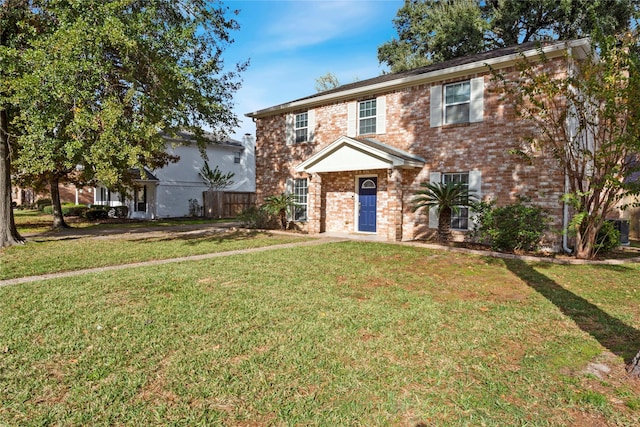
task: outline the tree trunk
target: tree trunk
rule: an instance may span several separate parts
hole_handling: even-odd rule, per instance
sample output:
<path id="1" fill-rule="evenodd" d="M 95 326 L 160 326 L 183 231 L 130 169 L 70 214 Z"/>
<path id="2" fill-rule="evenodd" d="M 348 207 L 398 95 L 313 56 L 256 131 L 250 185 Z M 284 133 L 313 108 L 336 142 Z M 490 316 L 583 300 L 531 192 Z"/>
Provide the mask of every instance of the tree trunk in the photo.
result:
<path id="1" fill-rule="evenodd" d="M 17 230 L 14 219 L 12 204 L 11 189 L 11 159 L 8 130 L 9 126 L 8 113 L 5 109 L 0 109 L 0 247 L 6 247 L 18 244 L 24 243 L 24 239 L 20 235 Z"/>
<path id="2" fill-rule="evenodd" d="M 287 213 L 284 209 L 279 212 L 279 216 L 282 230 L 286 230 L 287 228 L 288 223 L 287 218 Z"/>
<path id="3" fill-rule="evenodd" d="M 639 351 L 630 363 L 626 366 L 626 370 L 629 375 L 638 378 L 640 378 L 640 351 Z"/>
<path id="4" fill-rule="evenodd" d="M 441 243 L 448 243 L 450 239 L 451 235 L 451 216 L 452 212 L 451 208 L 444 207 L 439 211 L 438 224 L 438 238 Z"/>
<path id="5" fill-rule="evenodd" d="M 61 206 L 59 188 L 59 177 L 53 173 L 50 180 L 50 191 L 52 204 L 53 222 L 53 228 L 56 229 L 65 228 L 69 228 L 64 219 Z"/>
<path id="6" fill-rule="evenodd" d="M 583 231 L 579 231 L 576 236 L 575 253 L 576 258 L 581 259 L 591 259 L 595 256 L 594 249 L 594 245 L 596 240 L 597 234 L 594 227 L 588 227 Z"/>

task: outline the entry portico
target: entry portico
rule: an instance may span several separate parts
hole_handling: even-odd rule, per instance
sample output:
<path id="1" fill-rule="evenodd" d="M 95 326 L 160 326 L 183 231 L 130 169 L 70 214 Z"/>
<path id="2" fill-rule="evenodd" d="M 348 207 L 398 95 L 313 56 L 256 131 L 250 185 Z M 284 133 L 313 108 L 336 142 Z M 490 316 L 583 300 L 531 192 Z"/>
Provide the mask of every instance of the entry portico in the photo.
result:
<path id="1" fill-rule="evenodd" d="M 308 231 L 312 233 L 331 232 L 364 233 L 378 234 L 389 240 L 402 240 L 403 196 L 403 170 L 412 169 L 417 172 L 425 165 L 425 160 L 418 156 L 371 138 L 356 138 L 341 136 L 335 141 L 314 154 L 296 167 L 296 172 L 310 174 L 310 183 L 308 189 Z"/>

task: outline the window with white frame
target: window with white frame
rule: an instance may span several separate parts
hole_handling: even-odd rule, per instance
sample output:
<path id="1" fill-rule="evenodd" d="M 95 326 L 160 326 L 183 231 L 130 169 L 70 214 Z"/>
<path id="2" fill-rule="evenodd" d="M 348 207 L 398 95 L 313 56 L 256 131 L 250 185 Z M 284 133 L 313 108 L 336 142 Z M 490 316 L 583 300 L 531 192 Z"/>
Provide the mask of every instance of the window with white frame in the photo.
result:
<path id="1" fill-rule="evenodd" d="M 466 206 L 459 206 L 457 211 L 452 211 L 451 224 L 452 229 L 467 230 L 469 227 L 469 208 Z M 464 189 L 469 190 L 469 172 L 463 172 L 461 173 L 442 173 L 442 183 L 446 184 L 450 183 L 461 184 Z M 460 202 L 468 203 L 468 199 Z"/>
<path id="2" fill-rule="evenodd" d="M 293 220 L 296 221 L 307 221 L 307 212 L 308 190 L 308 181 L 305 177 L 301 179 L 294 179 L 293 184 L 293 193 L 295 197 L 294 205 Z"/>
<path id="3" fill-rule="evenodd" d="M 140 188 L 134 188 L 134 210 L 138 212 L 147 212 L 147 188 L 145 184 Z"/>
<path id="4" fill-rule="evenodd" d="M 438 127 L 446 125 L 465 123 L 478 123 L 484 121 L 484 77 L 480 76 L 464 81 L 443 85 L 435 85 L 430 87 L 430 111 L 429 115 L 430 127 Z"/>
<path id="5" fill-rule="evenodd" d="M 359 135 L 372 134 L 376 133 L 377 99 L 373 99 L 371 100 L 363 101 L 358 104 L 359 111 L 358 115 L 359 129 Z"/>
<path id="6" fill-rule="evenodd" d="M 471 94 L 470 80 L 462 82 L 446 85 L 444 89 L 445 100 L 444 105 L 444 124 L 469 123 L 469 117 Z"/>
<path id="7" fill-rule="evenodd" d="M 305 113 L 296 114 L 295 117 L 294 127 L 295 135 L 295 143 L 306 142 L 308 139 L 308 112 L 303 112 Z"/>
<path id="8" fill-rule="evenodd" d="M 234 164 L 239 164 L 241 161 L 242 151 L 235 151 L 234 154 Z"/>

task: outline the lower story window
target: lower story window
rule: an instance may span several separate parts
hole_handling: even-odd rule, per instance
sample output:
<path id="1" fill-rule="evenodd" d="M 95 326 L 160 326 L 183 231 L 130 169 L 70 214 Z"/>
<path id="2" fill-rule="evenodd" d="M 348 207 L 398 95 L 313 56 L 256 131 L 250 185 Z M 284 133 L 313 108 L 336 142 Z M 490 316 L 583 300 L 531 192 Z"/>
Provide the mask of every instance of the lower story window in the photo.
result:
<path id="1" fill-rule="evenodd" d="M 469 208 L 464 206 L 459 206 L 457 211 L 452 212 L 451 223 L 451 229 L 467 230 L 469 227 Z M 461 183 L 465 189 L 469 189 L 469 172 L 464 172 L 462 173 L 442 173 L 442 183 L 446 184 L 449 183 Z M 463 200 L 464 204 L 469 200 Z"/>
<path id="2" fill-rule="evenodd" d="M 136 188 L 134 191 L 134 207 L 135 211 L 140 212 L 146 212 L 147 208 L 147 189 L 146 185 L 141 188 Z"/>
<path id="3" fill-rule="evenodd" d="M 302 179 L 295 179 L 293 185 L 293 192 L 295 199 L 293 217 L 295 221 L 307 221 L 307 211 L 308 189 L 308 184 L 307 179 Z"/>

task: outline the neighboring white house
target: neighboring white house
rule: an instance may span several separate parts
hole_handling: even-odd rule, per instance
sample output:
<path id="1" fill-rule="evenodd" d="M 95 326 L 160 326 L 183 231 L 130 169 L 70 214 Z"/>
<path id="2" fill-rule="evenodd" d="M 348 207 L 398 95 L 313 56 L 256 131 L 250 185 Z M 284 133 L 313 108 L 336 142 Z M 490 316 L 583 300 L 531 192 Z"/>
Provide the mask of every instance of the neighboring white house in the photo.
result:
<path id="1" fill-rule="evenodd" d="M 167 146 L 167 154 L 179 157 L 178 161 L 154 170 L 146 170 L 146 176 L 137 171 L 136 187 L 129 196 L 124 197 L 101 186 L 96 187 L 94 193 L 94 203 L 98 205 L 120 206 L 125 204 L 129 210 L 129 218 L 148 219 L 191 216 L 203 205 L 203 193 L 208 187 L 199 173 L 204 164 L 204 160 L 196 143 L 189 143 L 188 135 L 179 135 L 179 139 L 169 139 Z M 218 166 L 222 173 L 234 172 L 233 184 L 224 191 L 243 192 L 255 192 L 255 143 L 251 135 L 246 135 L 242 142 L 231 139 L 221 143 L 210 143 L 205 150 L 211 170 Z"/>

